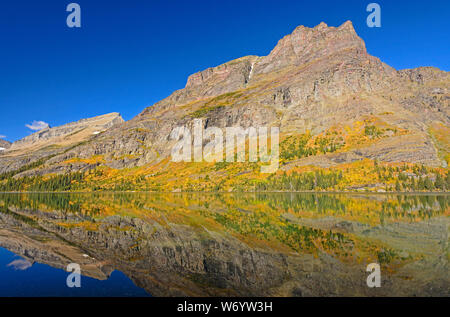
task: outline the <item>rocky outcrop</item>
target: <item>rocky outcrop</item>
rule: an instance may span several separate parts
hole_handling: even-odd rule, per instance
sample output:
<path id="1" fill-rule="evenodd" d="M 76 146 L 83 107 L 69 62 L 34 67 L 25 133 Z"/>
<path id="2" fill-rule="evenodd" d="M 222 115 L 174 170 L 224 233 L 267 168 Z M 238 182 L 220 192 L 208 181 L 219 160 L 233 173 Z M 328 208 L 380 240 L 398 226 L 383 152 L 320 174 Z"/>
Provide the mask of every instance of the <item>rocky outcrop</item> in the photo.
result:
<path id="1" fill-rule="evenodd" d="M 418 68 L 401 70 L 398 72 L 400 76 L 406 78 L 411 81 L 415 82 L 422 85 L 426 83 L 430 83 L 441 80 L 444 81 L 448 79 L 448 73 L 440 70 L 434 67 L 420 67 Z M 433 92 L 438 93 L 444 93 L 448 91 L 448 87 L 443 87 Z"/>
<path id="2" fill-rule="evenodd" d="M 358 55 L 364 59 L 367 55 L 365 44 L 363 41 L 356 33 L 351 22 L 347 21 L 338 28 L 333 27 L 329 27 L 323 22 L 316 27 L 311 29 L 303 26 L 299 26 L 290 34 L 281 39 L 268 56 L 264 57 L 255 65 L 254 70 L 255 75 L 269 73 L 283 68 L 304 65 L 319 59 L 328 58 L 341 53 Z"/>
<path id="3" fill-rule="evenodd" d="M 247 56 L 213 68 L 209 68 L 205 70 L 189 76 L 185 89 L 192 89 L 196 87 L 202 86 L 201 88 L 205 89 L 201 95 L 202 96 L 216 96 L 225 93 L 238 90 L 245 87 L 245 86 L 249 81 L 252 70 L 252 67 L 259 58 L 255 56 Z M 210 89 L 208 91 L 207 87 L 208 85 Z"/>

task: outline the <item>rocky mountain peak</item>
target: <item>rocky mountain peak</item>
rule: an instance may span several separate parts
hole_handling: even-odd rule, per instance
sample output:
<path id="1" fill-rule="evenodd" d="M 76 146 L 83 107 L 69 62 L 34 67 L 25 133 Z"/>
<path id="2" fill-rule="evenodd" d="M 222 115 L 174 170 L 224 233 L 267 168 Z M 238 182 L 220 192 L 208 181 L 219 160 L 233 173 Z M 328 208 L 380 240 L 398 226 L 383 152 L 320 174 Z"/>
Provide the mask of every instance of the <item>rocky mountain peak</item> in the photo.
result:
<path id="1" fill-rule="evenodd" d="M 273 72 L 286 68 L 292 68 L 325 59 L 336 60 L 350 60 L 354 65 L 359 61 L 364 64 L 370 57 L 367 53 L 364 41 L 357 35 L 351 21 L 347 21 L 338 27 L 330 27 L 323 22 L 313 28 L 299 26 L 290 34 L 281 39 L 268 56 L 261 57 L 255 56 L 247 56 L 189 75 L 185 88 L 177 91 L 167 98 L 153 107 L 149 107 L 142 112 L 141 116 L 176 105 L 180 105 L 205 98 L 217 96 L 246 88 L 252 83 L 260 79 L 264 79 L 265 74 Z"/>
<path id="2" fill-rule="evenodd" d="M 355 30 L 351 21 L 348 21 L 338 27 L 330 27 L 323 22 L 313 28 L 302 26 L 297 27 L 292 33 L 282 38 L 268 56 L 264 57 L 256 66 L 255 73 L 266 73 L 280 69 L 289 66 L 295 66 L 308 63 L 314 60 L 338 54 L 343 52 L 350 54 L 365 56 L 367 53 L 364 41 L 357 35 Z"/>

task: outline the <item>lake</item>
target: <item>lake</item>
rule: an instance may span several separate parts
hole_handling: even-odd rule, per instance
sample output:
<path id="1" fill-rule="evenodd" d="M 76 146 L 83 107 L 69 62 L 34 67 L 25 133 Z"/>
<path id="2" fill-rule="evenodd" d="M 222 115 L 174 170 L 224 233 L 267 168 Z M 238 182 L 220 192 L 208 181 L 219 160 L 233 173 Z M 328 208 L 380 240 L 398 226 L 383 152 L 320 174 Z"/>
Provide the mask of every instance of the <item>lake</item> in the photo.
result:
<path id="1" fill-rule="evenodd" d="M 450 195 L 336 194 L 278 193 L 174 193 L 170 194 L 142 193 L 32 193 L 28 194 L 0 194 L 0 296 L 367 296 L 450 296 L 449 255 Z M 68 288 L 66 280 L 70 273 L 65 270 L 70 263 L 78 264 L 81 270 L 81 287 Z M 367 271 L 368 264 L 379 265 L 380 287 L 369 287 L 367 280 L 374 271 Z"/>

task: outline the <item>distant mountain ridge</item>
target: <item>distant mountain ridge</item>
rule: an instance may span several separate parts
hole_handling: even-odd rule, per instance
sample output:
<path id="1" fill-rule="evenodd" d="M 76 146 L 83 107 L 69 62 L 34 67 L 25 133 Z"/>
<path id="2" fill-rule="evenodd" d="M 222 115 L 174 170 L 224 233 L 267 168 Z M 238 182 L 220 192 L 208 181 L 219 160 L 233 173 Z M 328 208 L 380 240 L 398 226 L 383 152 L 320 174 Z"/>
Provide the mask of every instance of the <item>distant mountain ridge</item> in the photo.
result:
<path id="1" fill-rule="evenodd" d="M 10 147 L 11 145 L 11 143 L 5 140 L 0 139 L 0 149 L 6 149 Z"/>
<path id="2" fill-rule="evenodd" d="M 112 113 L 81 120 L 56 127 L 51 127 L 45 128 L 28 136 L 13 143 L 10 150 L 13 151 L 24 147 L 28 147 L 36 143 L 51 140 L 55 143 L 55 139 L 68 136 L 82 131 L 88 129 L 91 134 L 98 132 L 103 132 L 114 125 L 124 121 L 121 117 L 119 113 Z"/>
<path id="3" fill-rule="evenodd" d="M 13 170 L 37 160 L 60 153 L 105 131 L 113 126 L 124 122 L 119 113 L 111 113 L 91 118 L 83 119 L 78 121 L 55 127 L 47 127 L 28 136 L 14 142 L 7 147 L 0 157 L 0 170 L 6 171 Z"/>

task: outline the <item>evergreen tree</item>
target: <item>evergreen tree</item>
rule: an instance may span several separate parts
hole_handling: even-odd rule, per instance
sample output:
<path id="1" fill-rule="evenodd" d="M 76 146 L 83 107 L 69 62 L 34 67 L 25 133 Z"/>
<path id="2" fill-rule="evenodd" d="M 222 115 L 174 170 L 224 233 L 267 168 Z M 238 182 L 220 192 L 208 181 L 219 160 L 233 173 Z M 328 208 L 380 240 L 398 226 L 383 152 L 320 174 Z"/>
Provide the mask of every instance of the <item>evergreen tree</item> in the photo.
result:
<path id="1" fill-rule="evenodd" d="M 398 180 L 396 180 L 395 186 L 395 190 L 396 192 L 400 192 L 401 190 L 400 184 Z"/>

